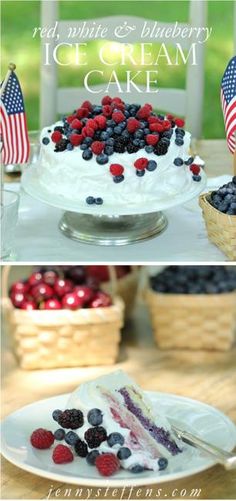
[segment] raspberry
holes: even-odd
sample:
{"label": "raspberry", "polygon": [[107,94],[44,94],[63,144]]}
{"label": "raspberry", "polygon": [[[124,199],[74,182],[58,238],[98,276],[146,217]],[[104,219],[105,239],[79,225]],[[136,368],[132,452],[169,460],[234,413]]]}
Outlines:
{"label": "raspberry", "polygon": [[91,146],[92,152],[97,155],[101,154],[103,152],[105,144],[102,142],[98,141],[94,141]]}
{"label": "raspberry", "polygon": [[76,429],[82,427],[84,423],[83,413],[79,410],[75,409],[70,409],[72,410],[66,410],[61,413],[58,418],[58,424],[63,428],[67,428]]}
{"label": "raspberry", "polygon": [[71,122],[71,127],[74,129],[81,129],[83,126],[82,122],[76,118]]}
{"label": "raspberry", "polygon": [[127,129],[129,133],[132,133],[136,131],[140,126],[140,122],[136,119],[131,117],[127,121]]}
{"label": "raspberry", "polygon": [[162,123],[152,123],[151,125],[150,123],[149,129],[150,127],[150,131],[155,132],[161,132],[165,129],[164,128]]}
{"label": "raspberry", "polygon": [[88,451],[87,444],[83,441],[79,439],[78,439],[75,444],[74,448],[77,455],[81,457],[86,457],[88,455]]}
{"label": "raspberry", "polygon": [[106,476],[110,476],[115,473],[120,469],[120,464],[119,460],[116,456],[115,454],[109,453],[105,453],[100,455],[96,457],[95,464],[97,469],[101,475]]}
{"label": "raspberry", "polygon": [[92,107],[93,109],[91,102],[87,100],[82,103],[81,108],[86,108],[90,111],[92,111]]}
{"label": "raspberry", "polygon": [[174,118],[175,117],[171,114],[167,114],[166,117],[168,120],[172,121]]}
{"label": "raspberry", "polygon": [[121,102],[115,103],[114,101],[111,105],[113,109],[119,110],[123,112],[124,112],[125,108],[125,104],[124,106],[123,102]]}
{"label": "raspberry", "polygon": [[107,434],[105,429],[101,426],[95,426],[97,427],[90,428],[85,432],[84,437],[89,447],[89,448],[93,449],[99,447],[101,443],[107,439]]}
{"label": "raspberry", "polygon": [[185,122],[184,120],[179,118],[175,118],[174,121],[176,126],[179,127],[184,127],[185,123]]}
{"label": "raspberry", "polygon": [[191,172],[195,175],[198,175],[199,174],[201,169],[200,168],[197,164],[192,164],[190,167]]}
{"label": "raspberry", "polygon": [[33,447],[37,448],[38,449],[46,449],[51,447],[51,446],[54,442],[54,436],[52,432],[48,430],[41,428],[34,430],[32,434],[31,433],[30,441]]}
{"label": "raspberry", "polygon": [[112,103],[121,104],[123,104],[123,102],[121,98],[119,97],[114,97],[116,98],[112,98]]}
{"label": "raspberry", "polygon": [[54,463],[59,464],[63,464],[68,463],[73,461],[74,457],[72,452],[69,447],[60,444],[58,445],[57,445],[53,451],[52,460],[53,458]]}
{"label": "raspberry", "polygon": [[152,146],[156,145],[159,139],[159,135],[157,134],[158,135],[151,134],[147,134],[146,139],[145,137],[146,141],[146,142],[148,145],[152,145]]}
{"label": "raspberry", "polygon": [[97,115],[95,118],[95,120],[98,125],[100,129],[102,129],[106,128],[106,117],[102,115]]}
{"label": "raspberry", "polygon": [[70,135],[70,142],[73,146],[77,146],[80,145],[83,139],[83,138],[82,134],[77,134],[75,133]]}
{"label": "raspberry", "polygon": [[90,127],[94,129],[95,130],[99,129],[98,128],[98,125],[96,121],[93,119],[88,119],[86,123],[86,127]]}
{"label": "raspberry", "polygon": [[66,118],[68,119],[66,119],[69,124],[73,123],[71,122],[77,117],[75,115],[71,115]]}
{"label": "raspberry", "polygon": [[117,123],[119,123],[125,120],[125,118],[124,114],[120,111],[116,111],[112,113],[112,119]]}
{"label": "raspberry", "polygon": [[54,131],[51,136],[52,141],[55,143],[59,142],[62,138],[62,135],[60,131]]}
{"label": "raspberry", "polygon": [[111,164],[110,167],[110,171],[113,176],[117,176],[122,175],[124,171],[124,167],[122,165],[118,164]]}
{"label": "raspberry", "polygon": [[102,105],[110,105],[112,101],[112,98],[109,96],[104,96],[101,102]]}
{"label": "raspberry", "polygon": [[168,120],[163,120],[162,123],[164,130],[169,130],[171,127],[171,122]]}
{"label": "raspberry", "polygon": [[84,107],[84,108],[83,107],[79,108],[76,112],[76,117],[80,119],[85,118],[88,116],[89,112],[88,108]]}
{"label": "raspberry", "polygon": [[143,170],[147,167],[148,163],[148,159],[144,158],[141,158],[137,159],[134,163],[135,168],[138,170]]}
{"label": "raspberry", "polygon": [[143,119],[147,119],[149,116],[151,112],[149,105],[145,105],[139,109],[136,116],[138,117],[136,118]]}
{"label": "raspberry", "polygon": [[104,105],[102,109],[103,113],[105,117],[111,117],[112,113],[112,108],[111,106],[107,104],[108,105]]}
{"label": "raspberry", "polygon": [[154,116],[150,116],[149,118],[148,116],[148,122],[149,124],[154,123],[158,123],[159,121],[158,117]]}
{"label": "raspberry", "polygon": [[93,137],[95,132],[93,128],[89,127],[85,127],[82,129],[82,133],[83,137]]}

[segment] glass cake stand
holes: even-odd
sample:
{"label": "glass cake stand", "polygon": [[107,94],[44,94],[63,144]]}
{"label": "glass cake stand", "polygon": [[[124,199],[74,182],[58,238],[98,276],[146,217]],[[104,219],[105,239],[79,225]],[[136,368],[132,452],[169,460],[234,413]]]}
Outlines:
{"label": "glass cake stand", "polygon": [[94,205],[90,206],[70,200],[58,195],[53,195],[39,185],[36,164],[26,168],[22,176],[22,185],[25,191],[31,196],[47,204],[65,211],[59,222],[59,228],[64,235],[71,239],[84,243],[96,245],[111,246],[118,246],[131,244],[149,239],[162,233],[166,228],[168,223],[167,218],[163,211],[170,208],[187,202],[200,194],[206,185],[206,175],[202,171],[202,180],[192,184],[191,188],[166,201],[146,203],[144,208],[140,212],[140,205],[136,204],[128,205],[126,207],[106,205],[98,206]]}

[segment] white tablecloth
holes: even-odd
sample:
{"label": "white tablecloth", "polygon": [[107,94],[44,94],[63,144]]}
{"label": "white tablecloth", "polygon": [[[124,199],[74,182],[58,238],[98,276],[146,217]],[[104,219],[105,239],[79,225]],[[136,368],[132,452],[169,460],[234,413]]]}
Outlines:
{"label": "white tablecloth", "polygon": [[[12,259],[22,262],[125,262],[147,263],[162,262],[204,262],[225,261],[226,257],[217,247],[209,242],[201,212],[197,200],[192,201],[184,206],[178,207],[165,211],[169,223],[167,229],[160,235],[152,239],[135,244],[121,247],[111,247],[97,246],[79,243],[64,236],[58,228],[58,223],[63,212],[40,202],[21,191],[21,198],[19,212],[19,218],[15,238],[15,254]],[[210,187],[220,186],[230,180],[230,176],[223,176],[208,181]],[[20,187],[18,183],[11,183],[6,186],[10,189],[18,191]]]}

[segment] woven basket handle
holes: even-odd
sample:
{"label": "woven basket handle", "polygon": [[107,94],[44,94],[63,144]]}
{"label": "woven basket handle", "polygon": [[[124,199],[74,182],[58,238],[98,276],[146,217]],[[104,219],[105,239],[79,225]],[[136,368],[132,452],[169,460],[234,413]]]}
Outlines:
{"label": "woven basket handle", "polygon": [[2,296],[3,298],[7,298],[8,296],[8,280],[11,267],[11,265],[5,265],[3,266],[2,267]]}

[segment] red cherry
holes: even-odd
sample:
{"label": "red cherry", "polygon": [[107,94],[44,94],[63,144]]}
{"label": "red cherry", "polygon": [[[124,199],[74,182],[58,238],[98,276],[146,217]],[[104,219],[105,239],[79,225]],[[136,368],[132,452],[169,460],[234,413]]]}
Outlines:
{"label": "red cherry", "polygon": [[85,285],[78,285],[80,286],[76,286],[73,292],[77,295],[80,300],[81,298],[82,303],[85,304],[91,301],[94,296],[94,291],[89,287]]}
{"label": "red cherry", "polygon": [[61,302],[57,299],[56,298],[52,298],[47,300],[41,305],[41,309],[48,310],[57,310],[62,308]]}
{"label": "red cherry", "polygon": [[51,286],[54,286],[55,282],[58,277],[58,275],[56,271],[52,270],[48,270],[43,273],[43,282]]}
{"label": "red cherry", "polygon": [[90,302],[88,306],[91,308],[107,307],[111,305],[112,303],[111,296],[106,293],[102,291],[98,291]]}
{"label": "red cherry", "polygon": [[14,283],[13,283],[10,289],[10,294],[18,292],[23,294],[27,293],[29,289],[29,285],[27,281],[18,281]]}
{"label": "red cherry", "polygon": [[23,293],[19,292],[13,292],[10,296],[12,303],[16,308],[22,308],[22,306],[26,300],[26,296]]}
{"label": "red cherry", "polygon": [[81,308],[83,304],[83,301],[78,297],[76,293],[72,292],[67,294],[62,298],[62,307],[66,309],[70,309],[75,310]]}
{"label": "red cherry", "polygon": [[28,311],[32,310],[36,310],[37,309],[37,305],[35,301],[29,300],[25,300],[22,304],[21,309],[28,310]]}
{"label": "red cherry", "polygon": [[54,285],[54,290],[56,294],[60,297],[61,297],[68,293],[72,291],[73,287],[73,283],[69,280],[65,279],[57,278]]}
{"label": "red cherry", "polygon": [[35,272],[31,274],[28,280],[28,283],[30,287],[32,287],[42,282],[43,280],[43,276],[41,272]]}
{"label": "red cherry", "polygon": [[47,299],[51,298],[54,294],[54,292],[53,288],[49,286],[50,285],[44,283],[40,283],[32,288],[31,290],[31,294],[34,300],[38,303],[39,303],[44,300]]}

